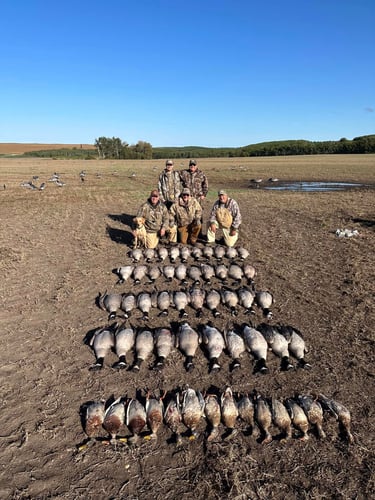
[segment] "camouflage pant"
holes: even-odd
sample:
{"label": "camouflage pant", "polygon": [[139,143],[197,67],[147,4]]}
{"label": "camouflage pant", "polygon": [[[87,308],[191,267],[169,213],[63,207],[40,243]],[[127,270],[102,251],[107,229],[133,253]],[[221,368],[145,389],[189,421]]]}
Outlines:
{"label": "camouflage pant", "polygon": [[[225,245],[229,247],[233,247],[236,243],[238,239],[239,235],[239,231],[237,230],[235,235],[234,236],[230,236],[230,229],[227,229],[222,227],[216,222],[215,221],[216,228],[220,228],[223,232],[224,240]],[[216,233],[212,231],[209,223],[207,231],[207,242],[210,243],[215,243],[216,239]]]}

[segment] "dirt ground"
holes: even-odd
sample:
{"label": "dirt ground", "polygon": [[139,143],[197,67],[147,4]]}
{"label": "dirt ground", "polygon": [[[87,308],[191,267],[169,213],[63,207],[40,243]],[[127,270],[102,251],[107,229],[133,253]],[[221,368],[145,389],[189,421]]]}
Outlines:
{"label": "dirt ground", "polygon": [[[247,188],[249,179],[258,175],[290,179],[353,180],[375,184],[375,158],[368,156],[352,158],[233,159],[226,170],[225,159],[201,161],[210,181],[210,194],[204,205],[206,221],[218,187],[224,184],[240,205],[243,217],[239,244],[250,250],[249,261],[257,268],[256,289],[269,289],[275,297],[272,323],[280,322],[295,326],[303,333],[309,348],[307,358],[313,369],[280,372],[278,359],[270,352],[268,375],[253,375],[253,358],[244,354],[241,371],[229,372],[230,357],[223,353],[221,372],[209,374],[207,357],[202,349],[197,354],[195,371],[185,372],[182,355],[176,349],[167,360],[164,372],[151,371],[147,362],[138,373],[112,370],[115,354],[109,355],[101,372],[88,371],[95,357],[83,340],[93,330],[108,323],[107,314],[95,304],[99,292],[151,290],[150,285],[118,284],[113,269],[129,263],[130,220],[154,184],[163,163],[91,162],[0,159],[0,204],[1,208],[0,245],[0,318],[2,347],[0,417],[0,498],[19,499],[67,498],[72,499],[201,499],[282,499],[361,499],[373,497],[375,489],[374,462],[375,427],[374,350],[375,232],[374,189],[368,188],[326,193],[276,192]],[[331,416],[324,419],[326,439],[320,440],[312,427],[305,443],[295,437],[284,444],[277,439],[264,446],[241,430],[232,440],[207,444],[203,419],[199,437],[177,449],[166,426],[161,429],[157,442],[143,440],[137,448],[119,443],[115,448],[99,442],[79,452],[77,446],[86,439],[79,413],[85,402],[122,396],[134,397],[139,390],[170,391],[186,384],[196,389],[222,391],[228,385],[241,394],[255,389],[266,396],[289,397],[298,394],[324,393],[343,403],[351,412],[354,444],[349,444]],[[172,325],[179,320],[173,309],[167,318],[161,318],[152,310],[149,327]],[[31,190],[19,185],[37,175],[36,184],[46,181],[46,190]],[[199,320],[189,308],[189,320],[194,327],[213,318],[207,309]],[[358,229],[358,237],[338,238],[333,232],[338,228]],[[47,180],[57,170],[66,184],[60,188]],[[229,313],[222,308],[222,316],[213,321],[222,330]],[[180,285],[160,280],[159,289],[176,289]],[[135,327],[144,325],[136,311],[131,319]],[[259,311],[253,319],[256,325],[264,320]],[[241,310],[236,322],[249,320]],[[211,287],[219,289],[221,284],[215,280]],[[83,182],[79,174],[84,168],[86,175]],[[275,437],[279,432],[272,426],[271,432]]]}

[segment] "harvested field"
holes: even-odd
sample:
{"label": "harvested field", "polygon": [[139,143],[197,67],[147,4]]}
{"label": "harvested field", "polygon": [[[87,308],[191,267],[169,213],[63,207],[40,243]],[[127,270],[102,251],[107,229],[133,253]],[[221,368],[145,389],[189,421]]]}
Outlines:
{"label": "harvested field", "polygon": [[[239,244],[250,250],[249,262],[257,268],[256,289],[269,289],[275,296],[272,322],[294,325],[303,333],[309,348],[307,358],[313,369],[280,372],[278,359],[270,353],[268,375],[253,374],[253,359],[245,354],[240,371],[229,372],[230,357],[223,353],[221,372],[208,374],[208,361],[202,349],[197,355],[195,369],[189,373],[184,370],[182,354],[174,350],[161,373],[150,370],[147,361],[138,373],[110,369],[117,358],[111,353],[100,372],[88,371],[95,357],[83,339],[95,329],[107,324],[108,314],[95,305],[99,292],[152,289],[152,285],[117,284],[113,269],[129,263],[130,222],[140,203],[145,200],[163,168],[164,161],[70,161],[39,159],[0,159],[0,197],[1,210],[0,267],[3,280],[0,289],[0,320],[2,340],[0,438],[0,497],[19,499],[65,498],[72,499],[156,499],[195,498],[199,499],[370,498],[374,493],[375,406],[374,375],[375,209],[373,188],[317,193],[277,192],[248,188],[250,179],[275,177],[286,180],[352,181],[375,185],[375,157],[370,155],[265,158],[202,159],[198,164],[208,176],[210,191],[204,207],[206,221],[218,188],[225,187],[240,205],[243,217]],[[136,448],[120,442],[115,448],[99,442],[78,452],[77,445],[85,440],[79,411],[87,401],[123,396],[134,397],[137,390],[173,390],[186,384],[202,391],[223,390],[228,383],[236,393],[250,392],[254,389],[267,396],[290,397],[297,393],[323,393],[343,403],[351,411],[354,444],[349,444],[333,418],[324,418],[325,440],[319,439],[312,427],[308,442],[294,438],[283,444],[278,438],[264,446],[241,430],[230,440],[206,444],[203,420],[198,439],[191,441],[185,437],[183,447],[177,450],[167,427],[161,430],[157,442],[143,440]],[[175,324],[180,320],[175,310],[165,320],[151,311],[149,327]],[[338,238],[334,233],[337,228],[358,229],[358,237]],[[189,308],[189,319],[194,326],[213,318],[207,310],[199,321]],[[38,186],[45,181],[45,190],[31,190],[19,184],[32,180]],[[221,330],[228,320],[224,310],[215,323]],[[159,288],[177,289],[180,285],[161,282]],[[134,326],[144,325],[136,312],[132,318]],[[63,186],[48,180],[57,172]],[[264,321],[259,310],[253,320],[256,324]],[[236,321],[248,321],[241,311]],[[272,426],[273,437],[280,433]],[[79,174],[85,172],[84,182]]]}

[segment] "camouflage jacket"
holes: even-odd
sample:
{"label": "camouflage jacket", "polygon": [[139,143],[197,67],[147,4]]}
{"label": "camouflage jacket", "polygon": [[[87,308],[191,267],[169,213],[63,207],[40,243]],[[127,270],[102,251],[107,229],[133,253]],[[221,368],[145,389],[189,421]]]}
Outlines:
{"label": "camouflage jacket", "polygon": [[200,170],[198,168],[194,173],[188,169],[180,171],[180,176],[183,188],[187,188],[190,190],[191,194],[195,199],[201,196],[206,196],[208,191],[208,183],[206,175]]}
{"label": "camouflage jacket", "polygon": [[149,198],[139,209],[137,213],[137,216],[145,218],[145,223],[146,231],[152,233],[158,232],[161,228],[168,229],[169,225],[169,213],[166,207],[163,202],[159,201],[156,205],[152,205],[152,204]]}
{"label": "camouflage jacket", "polygon": [[233,199],[228,197],[227,203],[222,203],[218,199],[214,204],[210,216],[210,222],[217,222],[216,216],[216,212],[219,207],[224,207],[228,209],[231,214],[233,219],[232,224],[232,228],[238,229],[242,221],[242,219],[238,203]]}
{"label": "camouflage jacket", "polygon": [[169,201],[173,202],[177,200],[180,194],[181,190],[181,182],[180,175],[178,171],[173,171],[169,173],[165,170],[159,175],[158,188],[160,195],[161,201],[165,202]]}
{"label": "camouflage jacket", "polygon": [[191,197],[186,204],[180,196],[177,201],[171,206],[170,211],[171,215],[175,218],[177,226],[179,227],[183,227],[188,225],[195,221],[197,225],[201,224],[202,212],[202,208],[199,202],[195,198]]}

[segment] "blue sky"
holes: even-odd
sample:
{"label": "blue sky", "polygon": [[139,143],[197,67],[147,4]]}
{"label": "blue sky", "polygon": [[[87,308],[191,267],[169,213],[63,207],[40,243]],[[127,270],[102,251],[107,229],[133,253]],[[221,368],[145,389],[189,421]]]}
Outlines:
{"label": "blue sky", "polygon": [[100,136],[119,137],[130,144],[143,140],[155,146],[186,146],[235,147],[264,141],[293,139],[334,140],[375,133],[375,0],[257,0],[132,0],[87,1],[3,0],[1,8],[0,51],[0,142],[75,143],[92,143]]}

